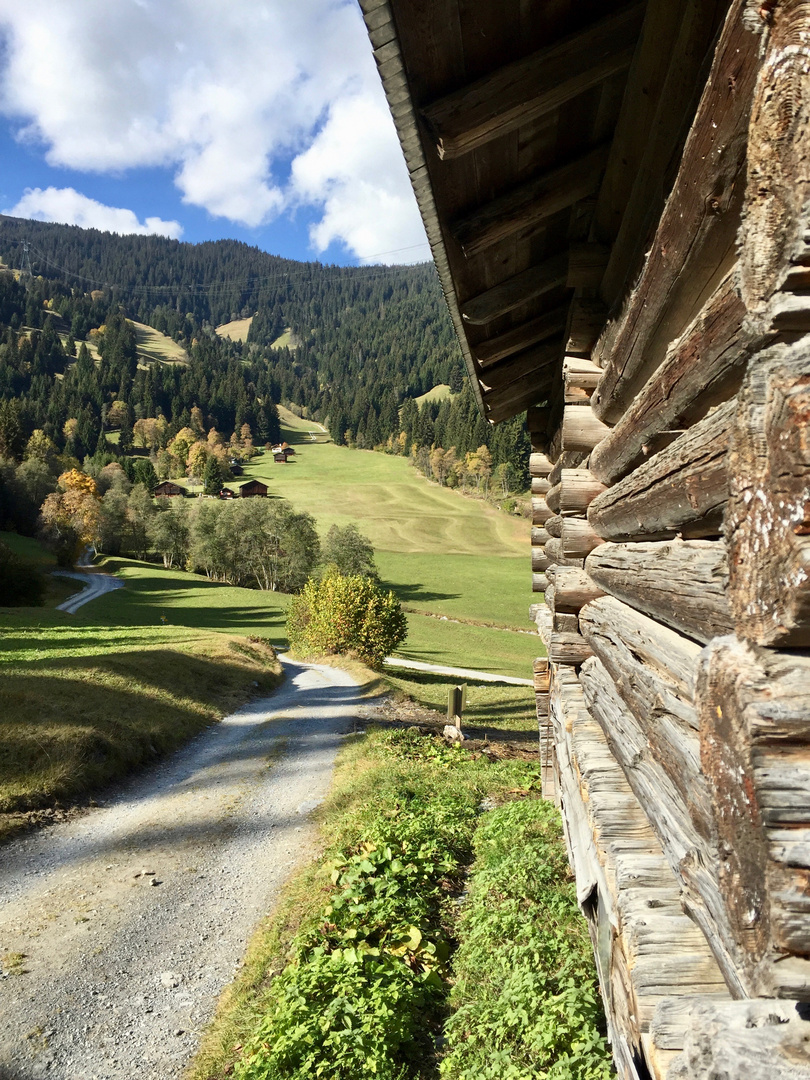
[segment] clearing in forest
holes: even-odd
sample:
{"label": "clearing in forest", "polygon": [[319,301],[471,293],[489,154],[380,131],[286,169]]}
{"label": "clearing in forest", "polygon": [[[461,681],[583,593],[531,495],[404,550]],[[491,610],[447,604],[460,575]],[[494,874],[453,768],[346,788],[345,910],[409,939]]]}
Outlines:
{"label": "clearing in forest", "polygon": [[138,353],[149,361],[159,361],[167,363],[188,363],[188,355],[182,347],[171,338],[148,325],[132,321],[135,330]]}
{"label": "clearing in forest", "polygon": [[219,337],[243,343],[247,341],[248,335],[254,316],[231,321],[216,327],[215,332]]}

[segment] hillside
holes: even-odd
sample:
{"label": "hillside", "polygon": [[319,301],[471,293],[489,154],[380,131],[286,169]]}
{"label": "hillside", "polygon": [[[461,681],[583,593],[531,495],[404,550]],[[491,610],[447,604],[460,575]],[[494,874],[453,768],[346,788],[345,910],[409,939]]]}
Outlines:
{"label": "hillside", "polygon": [[[7,327],[0,338],[0,400],[16,399],[23,438],[39,427],[62,449],[66,421],[77,420],[74,454],[79,458],[103,448],[102,421],[116,401],[126,406],[129,422],[162,414],[176,430],[188,425],[191,410],[197,406],[226,438],[247,423],[260,441],[274,437],[273,407],[281,403],[299,406],[307,416],[325,423],[337,443],[366,448],[455,448],[459,458],[485,444],[491,449],[494,465],[522,459],[529,451],[525,430],[520,420],[493,428],[482,421],[465,378],[460,354],[433,266],[341,267],[284,260],[238,242],[222,241],[193,245],[151,236],[120,236],[74,227],[0,217],[0,256],[10,268],[19,264],[22,241],[28,244],[35,277],[0,274],[0,331]],[[81,343],[101,327],[113,328],[102,364],[73,375]],[[119,333],[115,321],[123,315],[141,329],[132,344]],[[513,478],[517,487],[528,482],[524,474]],[[0,429],[0,455],[8,454]],[[187,365],[157,363],[183,359]],[[157,361],[138,366],[138,357]]]}

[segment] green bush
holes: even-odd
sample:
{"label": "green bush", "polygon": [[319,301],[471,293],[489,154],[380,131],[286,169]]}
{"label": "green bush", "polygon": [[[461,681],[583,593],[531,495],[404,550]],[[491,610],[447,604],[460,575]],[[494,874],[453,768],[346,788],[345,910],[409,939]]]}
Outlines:
{"label": "green bush", "polygon": [[399,601],[392,592],[386,592],[370,578],[361,575],[345,576],[332,568],[321,581],[310,580],[290,605],[287,621],[287,631],[291,648],[300,655],[339,654],[354,656],[372,667],[379,667],[385,657],[404,641],[407,633],[407,623]]}

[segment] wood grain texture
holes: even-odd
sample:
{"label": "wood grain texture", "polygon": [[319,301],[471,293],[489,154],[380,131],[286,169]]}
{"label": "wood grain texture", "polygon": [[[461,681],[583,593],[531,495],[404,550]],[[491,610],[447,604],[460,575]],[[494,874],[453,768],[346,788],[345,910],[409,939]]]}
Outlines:
{"label": "wood grain texture", "polygon": [[746,0],[734,0],[727,17],[708,80],[684,149],[676,182],[668,199],[639,280],[615,323],[606,329],[593,357],[605,371],[591,402],[598,418],[616,423],[642,385],[663,360],[668,347],[703,306],[706,293],[724,277],[733,259],[745,177],[745,152],[752,95],[758,69],[759,36],[749,29],[745,17]]}
{"label": "wood grain texture", "polygon": [[739,634],[763,645],[810,646],[810,358],[806,339],[791,346],[774,346],[757,356],[740,391],[729,456],[730,494],[726,524],[729,547],[730,595]]}
{"label": "wood grain texture", "polygon": [[672,429],[687,428],[703,417],[714,407],[731,397],[739,389],[750,356],[768,343],[769,335],[757,331],[745,320],[746,309],[737,292],[733,274],[729,274],[687,329],[670,347],[662,364],[629,405],[626,411],[594,452],[590,466],[603,481],[613,483],[645,461],[647,448],[655,438]]}
{"label": "wood grain texture", "polygon": [[662,623],[703,643],[716,636],[733,632],[734,622],[726,590],[728,567],[726,544],[722,541],[688,541],[674,540],[669,542],[624,544],[604,543],[592,550],[585,560],[585,569],[595,583],[607,592]]}
{"label": "wood grain texture", "polygon": [[[728,447],[737,407],[734,401],[719,407],[646,462],[595,498],[588,507],[588,518],[594,528],[607,540],[664,539],[680,534],[689,537],[714,536],[722,532],[722,520],[729,493]],[[591,470],[598,469],[602,480],[609,478],[609,463],[593,454],[590,460]]]}

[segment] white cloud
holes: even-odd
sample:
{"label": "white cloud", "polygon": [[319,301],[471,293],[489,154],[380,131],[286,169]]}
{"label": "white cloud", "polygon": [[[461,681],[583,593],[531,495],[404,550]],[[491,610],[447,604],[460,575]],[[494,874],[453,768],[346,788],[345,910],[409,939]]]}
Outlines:
{"label": "white cloud", "polygon": [[[88,0],[37,0],[37,4],[0,0],[0,26],[5,64],[0,73],[0,110],[19,124],[19,137],[43,149],[50,165],[88,171],[121,173],[136,167],[169,167],[185,202],[246,226],[256,227],[305,200],[324,215],[311,236],[317,251],[338,239],[361,256],[424,242],[424,236],[355,0]],[[289,161],[293,161],[292,182],[285,182]]]}
{"label": "white cloud", "polygon": [[147,217],[142,224],[134,212],[128,209],[107,206],[78,192],[72,188],[61,188],[28,188],[16,205],[1,212],[6,215],[43,221],[77,225],[122,234],[154,234],[178,239],[182,233],[182,226],[176,221],[165,221],[157,217]]}

